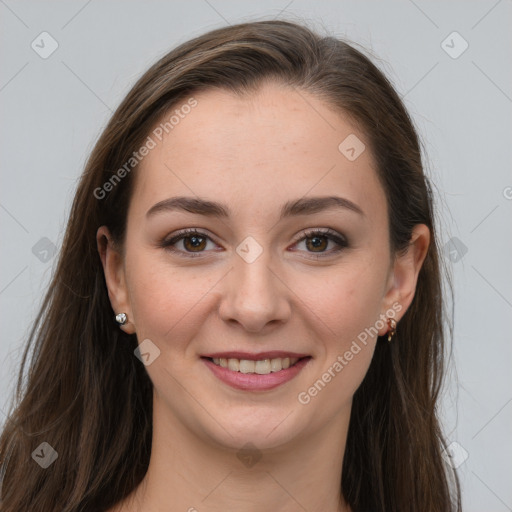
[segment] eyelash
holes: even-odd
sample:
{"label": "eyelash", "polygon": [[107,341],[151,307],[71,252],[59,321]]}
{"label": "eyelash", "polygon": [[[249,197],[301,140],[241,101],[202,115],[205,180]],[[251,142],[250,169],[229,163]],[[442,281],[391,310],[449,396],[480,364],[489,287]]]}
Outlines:
{"label": "eyelash", "polygon": [[[338,247],[328,252],[320,253],[316,253],[310,252],[311,256],[315,259],[326,257],[339,252],[348,247],[348,243],[346,239],[335,231],[329,228],[321,229],[304,230],[301,234],[302,237],[295,242],[295,245],[309,238],[314,238],[315,236],[324,237],[336,243]],[[213,241],[207,234],[192,228],[182,230],[170,239],[162,240],[158,246],[186,258],[192,258],[201,257],[206,251],[200,251],[196,253],[192,252],[178,250],[171,246],[184,239],[191,238],[195,236]]]}

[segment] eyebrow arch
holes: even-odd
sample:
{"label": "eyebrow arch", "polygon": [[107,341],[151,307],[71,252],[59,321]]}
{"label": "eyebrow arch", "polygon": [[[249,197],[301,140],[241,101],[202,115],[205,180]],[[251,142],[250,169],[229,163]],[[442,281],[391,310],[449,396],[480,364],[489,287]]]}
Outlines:
{"label": "eyebrow arch", "polygon": [[[160,212],[175,211],[184,211],[195,214],[221,218],[228,218],[230,215],[230,210],[228,206],[224,204],[193,197],[182,196],[178,196],[161,201],[152,206],[146,213],[146,219]],[[318,197],[306,197],[286,202],[282,207],[279,220],[292,216],[312,214],[335,208],[342,208],[355,212],[364,217],[365,215],[360,207],[348,199],[337,196],[320,196]]]}

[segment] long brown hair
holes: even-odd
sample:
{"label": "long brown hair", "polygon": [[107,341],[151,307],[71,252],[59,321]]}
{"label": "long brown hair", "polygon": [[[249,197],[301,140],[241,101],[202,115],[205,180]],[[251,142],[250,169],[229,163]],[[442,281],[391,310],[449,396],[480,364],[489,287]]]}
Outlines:
{"label": "long brown hair", "polygon": [[[431,230],[431,244],[419,275],[414,300],[403,317],[393,343],[378,343],[369,369],[354,397],[340,487],[353,512],[376,511],[460,512],[461,508],[460,488],[457,474],[444,461],[442,452],[446,445],[436,413],[446,365],[447,317],[442,265],[434,222],[433,192],[423,169],[419,138],[403,103],[384,74],[363,53],[339,38],[321,36],[302,25],[285,21],[259,21],[217,29],[180,45],[160,59],[140,78],[116,110],[89,157],[74,198],[58,264],[25,348],[16,389],[16,404],[12,405],[0,439],[2,487],[1,512],[17,512],[24,510],[76,512],[108,509],[128,495],[142,481],[149,464],[152,434],[152,384],[144,367],[134,355],[136,336],[123,333],[115,322],[96,245],[96,230],[107,224],[115,240],[122,246],[136,165],[119,180],[118,170],[127,163],[163,115],[194,92],[217,86],[241,94],[255,89],[265,80],[271,79],[314,94],[354,121],[366,136],[378,166],[378,175],[388,199],[390,247],[394,253],[407,248],[414,225],[424,223]],[[59,454],[46,470],[34,462],[32,454],[45,441]],[[24,388],[23,381],[30,345],[34,345]],[[113,184],[105,193],[104,183]]]}

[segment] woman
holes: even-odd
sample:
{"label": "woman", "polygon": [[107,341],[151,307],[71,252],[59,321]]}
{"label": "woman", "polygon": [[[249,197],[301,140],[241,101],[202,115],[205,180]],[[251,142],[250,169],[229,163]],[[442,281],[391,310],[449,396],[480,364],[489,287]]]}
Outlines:
{"label": "woman", "polygon": [[157,62],[137,82],[117,110],[92,151],[76,193],[58,266],[29,340],[36,344],[25,391],[20,388],[29,345],[25,351],[18,386],[19,403],[13,408],[0,441],[3,477],[1,510],[146,512],[159,510],[220,511],[461,511],[459,481],[444,460],[445,442],[436,413],[444,366],[444,300],[431,188],[423,171],[418,137],[403,104],[386,78],[364,55],[340,39],[319,36],[303,26],[283,21],[265,21],[220,28],[179,46]]}

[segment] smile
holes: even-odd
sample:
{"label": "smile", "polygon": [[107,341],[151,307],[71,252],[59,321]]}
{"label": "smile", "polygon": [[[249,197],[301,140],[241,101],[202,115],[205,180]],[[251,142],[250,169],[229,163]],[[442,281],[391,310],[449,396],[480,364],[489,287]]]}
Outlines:
{"label": "smile", "polygon": [[212,358],[213,363],[231,371],[247,374],[258,374],[263,375],[280,371],[296,364],[299,358],[295,357],[294,358],[287,357],[283,358],[279,358],[256,360],[229,358]]}
{"label": "smile", "polygon": [[235,389],[247,391],[263,391],[270,390],[284,384],[292,379],[301,372],[304,367],[311,361],[312,357],[299,354],[294,354],[293,356],[279,357],[279,354],[272,354],[273,358],[268,354],[257,356],[250,353],[250,359],[231,357],[212,357],[202,356],[201,359],[217,379]]}

